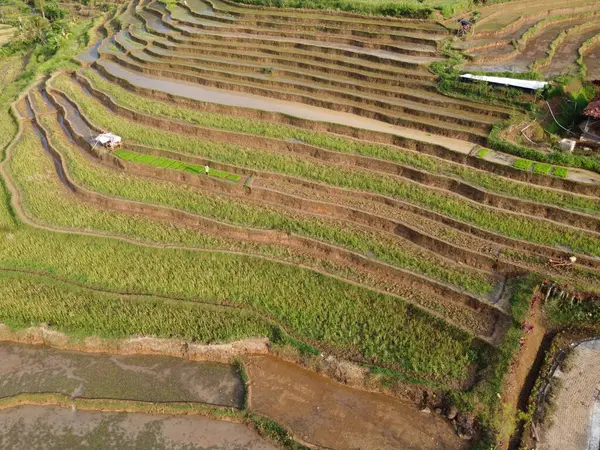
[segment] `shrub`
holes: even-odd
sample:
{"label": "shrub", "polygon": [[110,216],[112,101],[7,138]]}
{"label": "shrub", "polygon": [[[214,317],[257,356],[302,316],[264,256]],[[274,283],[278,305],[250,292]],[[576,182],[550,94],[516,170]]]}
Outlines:
{"label": "shrub", "polygon": [[531,161],[523,159],[518,159],[514,161],[513,166],[514,167],[521,170],[525,170],[526,171],[530,169],[533,163]]}
{"label": "shrub", "polygon": [[563,178],[567,178],[568,174],[568,169],[564,167],[554,167],[552,173],[552,175]]}
{"label": "shrub", "polygon": [[546,175],[549,174],[552,167],[550,164],[540,163],[535,163],[533,166],[533,172],[538,174],[542,174]]}

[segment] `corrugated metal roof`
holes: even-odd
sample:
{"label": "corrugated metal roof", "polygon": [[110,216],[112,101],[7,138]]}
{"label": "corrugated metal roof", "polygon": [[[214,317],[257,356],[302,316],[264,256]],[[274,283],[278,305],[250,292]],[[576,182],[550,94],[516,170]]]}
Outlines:
{"label": "corrugated metal roof", "polygon": [[486,76],[480,76],[469,74],[461,75],[462,79],[463,78],[478,80],[500,85],[507,86],[517,87],[526,89],[537,90],[542,89],[550,83],[544,81],[526,80],[502,77]]}

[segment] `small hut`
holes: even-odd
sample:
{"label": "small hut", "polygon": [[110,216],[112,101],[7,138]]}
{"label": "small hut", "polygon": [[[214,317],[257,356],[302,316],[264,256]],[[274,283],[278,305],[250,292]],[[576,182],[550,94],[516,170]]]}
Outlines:
{"label": "small hut", "polygon": [[112,133],[102,133],[94,139],[96,143],[101,145],[109,149],[113,149],[121,146],[122,141],[121,137],[116,135]]}

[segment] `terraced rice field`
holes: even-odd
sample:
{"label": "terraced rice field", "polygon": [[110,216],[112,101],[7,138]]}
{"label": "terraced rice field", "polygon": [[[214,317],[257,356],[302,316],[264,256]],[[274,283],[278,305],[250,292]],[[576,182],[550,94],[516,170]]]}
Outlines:
{"label": "terraced rice field", "polygon": [[[531,272],[591,292],[600,292],[600,175],[586,170],[530,161],[484,148],[490,129],[514,113],[511,109],[441,95],[428,65],[446,58],[437,48],[450,32],[437,22],[237,6],[229,2],[132,0],[105,21],[97,34],[102,37],[78,57],[82,67],[74,72],[58,72],[39,80],[13,105],[20,127],[0,166],[4,179],[2,224],[8,237],[0,241],[0,321],[16,329],[39,323],[70,335],[118,339],[144,335],[212,345],[247,338],[269,339],[274,349],[325,371],[331,361],[342,361],[366,379],[358,385],[402,393],[401,383],[430,392],[452,392],[452,398],[490,419],[501,383],[502,372],[529,298],[515,296]],[[369,422],[364,425],[364,447],[388,448],[418,442],[418,448],[461,448],[462,443],[446,420],[394,403],[393,408],[411,424],[409,437],[389,437]],[[336,446],[322,434],[348,409],[335,409],[306,423],[275,402],[259,362],[247,360],[262,391],[255,398],[257,411],[268,416],[270,407],[295,437],[312,445]],[[532,17],[511,16],[498,6],[482,8],[481,34],[514,33],[510,23],[534,24]],[[123,148],[112,151],[94,143],[95,135],[109,131],[123,137]],[[547,259],[578,257],[570,271],[550,266]],[[535,37],[549,44],[559,30],[551,27]],[[246,399],[233,389],[230,407],[244,408]],[[576,13],[593,13],[599,6],[581,1]],[[537,59],[540,46],[533,37],[526,57]],[[120,371],[124,362],[112,359],[103,371]],[[560,25],[582,26],[585,19],[571,17]],[[429,443],[421,427],[431,425],[435,436]],[[290,367],[271,369],[293,380]],[[563,44],[578,49],[578,42],[567,35]],[[559,73],[565,68],[552,61],[547,69]],[[349,381],[343,370],[331,369],[340,380]],[[397,418],[384,417],[391,428],[399,427]],[[368,398],[373,410],[386,401]],[[321,387],[301,387],[314,395]],[[356,428],[349,419],[339,429]],[[525,4],[517,0],[512,16]],[[558,0],[546,10],[561,9]],[[38,410],[14,413],[36,416]]]}
{"label": "terraced rice field", "polygon": [[474,58],[463,67],[472,70],[526,72],[530,70],[537,71],[549,76],[565,75],[579,71],[582,61],[578,61],[580,53],[584,56],[583,62],[591,61],[591,65],[587,72],[587,77],[592,80],[600,77],[591,56],[597,47],[600,40],[594,40],[593,46],[585,43],[600,36],[600,6],[595,2],[586,0],[574,1],[553,0],[545,2],[515,1],[511,3],[510,8],[493,5],[478,9],[481,15],[472,35],[458,45]]}

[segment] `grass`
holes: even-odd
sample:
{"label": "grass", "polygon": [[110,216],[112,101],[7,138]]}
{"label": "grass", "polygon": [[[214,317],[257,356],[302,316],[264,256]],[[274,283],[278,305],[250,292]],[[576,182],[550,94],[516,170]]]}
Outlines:
{"label": "grass", "polygon": [[600,328],[600,304],[597,299],[593,297],[581,299],[572,299],[569,294],[563,298],[558,294],[547,299],[544,304],[544,310],[553,325],[560,328],[567,327],[572,327],[576,328],[587,327],[594,329],[597,332]]}
{"label": "grass", "polygon": [[520,183],[491,173],[487,173],[415,152],[404,150],[397,147],[360,142],[337,135],[314,132],[286,125],[219,114],[202,112],[202,108],[194,109],[177,106],[170,103],[145,98],[130,92],[106,80],[93,71],[88,71],[87,74],[96,87],[116,98],[119,104],[149,114],[187,122],[201,126],[251,134],[285,140],[294,139],[316,146],[343,153],[354,154],[386,160],[434,173],[455,178],[500,194],[554,205],[583,212],[600,213],[600,201],[547,189],[530,184]]}
{"label": "grass", "polygon": [[503,406],[498,394],[502,392],[509,369],[515,354],[519,348],[519,340],[522,335],[521,323],[525,318],[532,298],[541,282],[537,276],[531,274],[526,277],[514,280],[510,288],[512,292],[509,303],[511,313],[513,317],[513,322],[505,335],[504,340],[497,352],[484,356],[484,360],[479,362],[484,366],[489,368],[485,375],[472,391],[463,395],[462,400],[471,406],[488,432],[494,434],[501,431],[509,420],[503,413]]}
{"label": "grass", "polygon": [[[171,159],[149,155],[146,155],[123,149],[120,149],[113,152],[114,155],[124,160],[134,162],[144,163],[163,168],[168,168],[174,170],[184,171],[196,174],[205,174],[205,167],[195,164],[191,164],[185,163]],[[223,171],[208,168],[210,169],[208,175],[211,176],[236,182],[240,180],[240,176]]]}
{"label": "grass", "polygon": [[552,165],[543,163],[534,163],[533,166],[533,173],[539,174],[548,175],[552,169]]}
{"label": "grass", "polygon": [[533,164],[533,162],[529,160],[522,159],[518,159],[513,162],[513,167],[514,167],[521,170],[528,171],[530,170]]}
{"label": "grass", "polygon": [[552,175],[563,178],[567,178],[568,176],[568,168],[562,167],[553,167],[552,174]]}
{"label": "grass", "polygon": [[[596,238],[580,232],[531,218],[494,211],[453,196],[440,194],[425,187],[396,178],[366,173],[362,174],[358,171],[310,163],[298,158],[268,154],[268,159],[263,158],[263,152],[254,149],[242,151],[238,148],[234,151],[224,152],[219,155],[222,161],[257,169],[275,171],[349,188],[369,190],[408,201],[415,204],[508,236],[547,245],[563,245],[581,253],[600,254],[600,246]],[[157,147],[161,146],[194,153],[205,144],[190,137],[183,138],[177,135],[163,132],[115,117],[104,109],[101,104],[85,94],[67,76],[56,80],[56,86],[64,90],[75,99],[84,113],[94,122],[121,134],[146,145]],[[543,190],[536,190],[544,199]],[[215,152],[216,144],[208,151]],[[211,159],[218,155],[211,152]],[[465,173],[473,169],[465,168]],[[280,165],[274,167],[274,162]]]}

